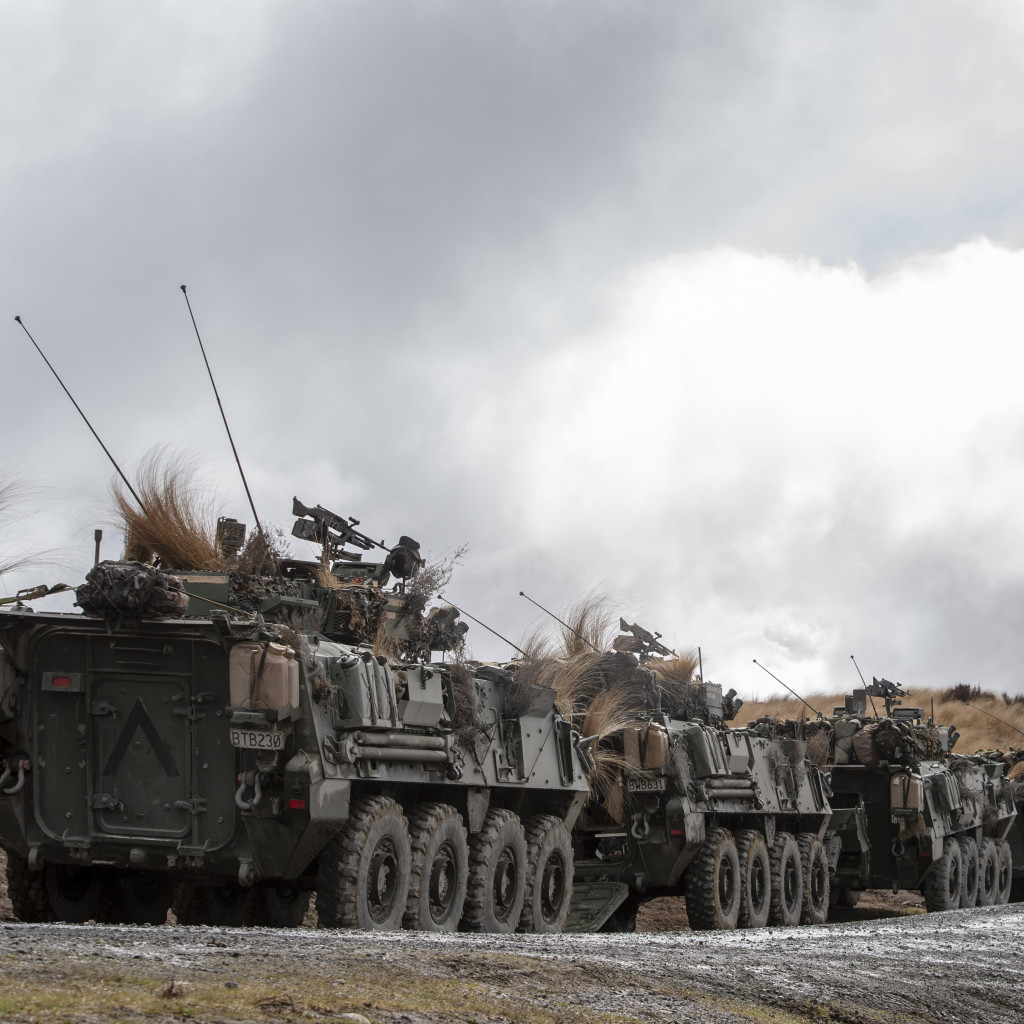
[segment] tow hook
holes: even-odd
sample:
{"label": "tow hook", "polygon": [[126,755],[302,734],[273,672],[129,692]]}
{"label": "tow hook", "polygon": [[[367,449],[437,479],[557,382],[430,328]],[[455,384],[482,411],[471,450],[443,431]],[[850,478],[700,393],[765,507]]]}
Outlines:
{"label": "tow hook", "polygon": [[[243,811],[253,810],[260,802],[262,795],[260,773],[250,769],[238,776],[239,786],[235,795],[236,806]],[[254,794],[250,800],[245,799],[246,790],[251,788]]]}
{"label": "tow hook", "polygon": [[644,811],[635,813],[630,831],[633,838],[637,840],[642,841],[646,839],[650,832],[650,826],[649,815]]}
{"label": "tow hook", "polygon": [[27,759],[17,762],[17,775],[13,785],[8,786],[8,782],[13,774],[10,762],[5,763],[3,774],[0,777],[0,793],[6,796],[12,796],[19,792],[25,785],[27,771],[30,767],[30,763]]}

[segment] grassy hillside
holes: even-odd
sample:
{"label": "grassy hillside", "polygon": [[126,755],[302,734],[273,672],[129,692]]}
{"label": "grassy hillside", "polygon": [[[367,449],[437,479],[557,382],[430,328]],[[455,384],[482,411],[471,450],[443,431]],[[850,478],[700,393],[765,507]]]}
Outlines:
{"label": "grassy hillside", "polygon": [[[997,749],[1024,748],[1024,702],[971,688],[959,687],[954,690],[915,689],[902,699],[902,707],[922,707],[926,717],[931,716],[934,699],[934,717],[936,725],[954,725],[961,734],[955,749],[955,753],[968,754],[983,749]],[[764,715],[797,720],[810,716],[808,708],[795,698],[774,696],[764,699],[751,699],[742,707],[734,725],[747,724]],[[828,694],[817,693],[804,695],[807,702],[822,713],[830,714],[833,708],[843,706],[846,691]],[[884,714],[884,703],[875,697],[875,704],[880,714]],[[997,721],[988,715],[995,715],[1004,722]]]}

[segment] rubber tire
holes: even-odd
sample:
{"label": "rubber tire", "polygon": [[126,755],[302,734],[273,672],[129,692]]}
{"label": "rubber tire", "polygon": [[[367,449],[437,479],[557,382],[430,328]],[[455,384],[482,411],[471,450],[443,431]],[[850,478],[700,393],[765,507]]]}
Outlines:
{"label": "rubber tire", "polygon": [[255,900],[254,887],[243,887],[234,882],[218,886],[206,886],[202,888],[203,905],[202,916],[202,923],[223,927],[242,927],[250,924]]}
{"label": "rubber tire", "polygon": [[979,880],[977,906],[988,906],[993,904],[995,899],[997,875],[997,867],[994,842],[990,839],[983,839],[979,844],[979,864],[978,868]]}
{"label": "rubber tire", "polygon": [[637,926],[637,917],[640,904],[630,896],[625,900],[599,928],[598,932],[613,933],[635,933]]}
{"label": "rubber tire", "polygon": [[944,854],[935,861],[921,888],[928,912],[939,912],[958,909],[960,904],[962,869],[962,860],[959,842],[951,839],[946,842]]}
{"label": "rubber tire", "polygon": [[830,875],[827,854],[823,843],[817,835],[810,833],[801,833],[797,839],[801,855],[803,895],[800,923],[819,925],[827,921],[830,896]]}
{"label": "rubber tire", "polygon": [[41,923],[54,921],[54,914],[49,899],[44,872],[34,871],[29,868],[26,860],[8,852],[6,859],[6,873],[9,897],[11,901],[14,915],[17,920],[27,923]]}
{"label": "rubber tire", "polygon": [[737,926],[741,906],[742,885],[739,856],[735,842],[728,830],[718,828],[707,831],[704,843],[686,870],[684,880],[687,916],[691,930],[734,930]]}
{"label": "rubber tire", "polygon": [[803,908],[803,869],[799,845],[793,834],[778,832],[774,846],[770,847],[771,869],[771,910],[769,916],[769,924],[774,927],[785,927],[799,925]]}
{"label": "rubber tire", "polygon": [[171,909],[179,926],[192,926],[205,924],[205,894],[201,886],[190,883],[179,883],[175,890]]}
{"label": "rubber tire", "polygon": [[248,923],[255,925],[273,928],[294,928],[301,925],[309,908],[311,895],[308,890],[289,886],[281,886],[265,883],[258,886],[254,898],[254,902]]}
{"label": "rubber tire", "polygon": [[469,853],[466,833],[461,816],[455,808],[442,803],[425,803],[416,806],[409,815],[409,828],[411,840],[411,867],[409,889],[403,925],[408,929],[437,932],[456,932],[462,916],[468,887],[469,867]]}
{"label": "rubber tire", "polygon": [[109,902],[110,878],[92,868],[67,865],[47,864],[43,871],[48,898],[55,920],[71,923],[83,923],[91,920],[100,921]]}
{"label": "rubber tire", "polygon": [[998,905],[1009,904],[1013,880],[1013,871],[1012,854],[1009,844],[1006,840],[995,840],[996,878],[996,884],[994,898],[994,903]]}
{"label": "rubber tire", "polygon": [[175,896],[176,886],[164,875],[153,872],[130,872],[118,878],[117,899],[120,923],[143,925],[160,925],[164,923]]}
{"label": "rubber tire", "polygon": [[527,845],[527,874],[523,907],[519,922],[518,931],[526,933],[558,934],[563,932],[570,912],[573,888],[574,860],[571,836],[562,819],[552,815],[538,815],[527,820],[524,828]]}
{"label": "rubber tire", "polygon": [[[468,890],[460,930],[473,932],[512,933],[518,925],[525,899],[527,867],[526,841],[518,816],[508,809],[493,809],[488,812],[480,832],[470,837],[470,865]],[[495,896],[500,889],[503,895],[501,905],[496,904]],[[510,871],[512,888],[508,887]]]}
{"label": "rubber tire", "polygon": [[734,834],[738,854],[742,887],[741,900],[737,926],[741,928],[761,928],[767,924],[771,906],[771,860],[766,840],[759,832],[752,830],[741,830]]}
{"label": "rubber tire", "polygon": [[862,892],[861,890],[839,889],[836,901],[837,906],[849,908],[853,908],[858,905]]}
{"label": "rubber tire", "polygon": [[961,909],[971,908],[977,905],[979,890],[979,858],[977,841],[971,837],[963,836],[958,839],[961,849],[961,894],[960,905]]}
{"label": "rubber tire", "polygon": [[[331,928],[345,927],[372,930],[394,930],[399,928],[406,908],[411,868],[411,850],[407,822],[398,804],[388,797],[375,796],[355,802],[343,830],[332,838],[320,855],[317,889],[318,927]],[[386,891],[382,894],[379,890],[382,880]],[[376,891],[371,898],[371,881]]]}

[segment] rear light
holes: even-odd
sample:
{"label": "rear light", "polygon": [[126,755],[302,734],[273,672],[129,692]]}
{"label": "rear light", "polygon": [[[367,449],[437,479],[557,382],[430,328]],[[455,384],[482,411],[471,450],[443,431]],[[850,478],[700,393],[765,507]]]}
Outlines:
{"label": "rear light", "polygon": [[306,809],[306,801],[301,799],[289,799],[289,809]]}
{"label": "rear light", "polygon": [[51,680],[51,686],[55,688],[70,688],[72,685],[72,681],[70,677],[66,676],[54,676]]}

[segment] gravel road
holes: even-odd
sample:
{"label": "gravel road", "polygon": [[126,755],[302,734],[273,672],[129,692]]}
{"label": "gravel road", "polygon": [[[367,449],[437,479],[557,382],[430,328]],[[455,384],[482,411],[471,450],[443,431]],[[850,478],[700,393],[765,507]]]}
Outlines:
{"label": "gravel road", "polygon": [[[55,988],[89,984],[89,978],[178,986],[176,995],[192,986],[199,1002],[165,1016],[116,1004],[76,1016],[91,1021],[177,1019],[208,1020],[323,1020],[356,1007],[372,1021],[441,1022],[613,1020],[737,1022],[741,1021],[942,1022],[989,1024],[1024,1021],[1024,986],[1017,943],[1024,929],[1024,905],[809,927],[725,933],[652,932],[629,935],[487,936],[288,930],[2,924],[0,946],[6,982],[0,993],[0,1020],[67,1020],[66,1010],[29,1012],[12,1002],[14,978]],[[243,996],[252,989],[252,1015],[202,1002],[215,987]],[[347,991],[349,1000],[324,1005],[324,991]],[[268,984],[280,997],[267,998]]]}

